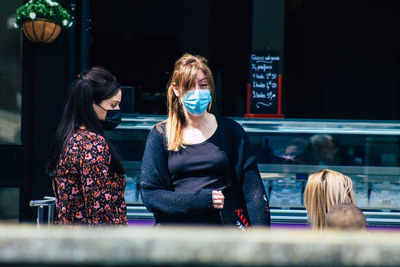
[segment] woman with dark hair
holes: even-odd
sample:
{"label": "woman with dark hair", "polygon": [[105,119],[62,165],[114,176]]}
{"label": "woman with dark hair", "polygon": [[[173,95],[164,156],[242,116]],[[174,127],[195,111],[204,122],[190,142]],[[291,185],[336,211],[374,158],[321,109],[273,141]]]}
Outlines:
{"label": "woman with dark hair", "polygon": [[254,156],[250,150],[248,138],[241,126],[233,120],[220,116],[212,114],[211,110],[214,94],[214,83],[211,71],[204,57],[185,54],[175,63],[175,68],[167,88],[168,106],[169,114],[167,120],[155,126],[148,135],[142,163],[141,176],[141,190],[144,204],[154,215],[157,223],[162,224],[234,225],[242,229],[251,226],[269,226],[270,222],[269,206],[264,188]]}
{"label": "woman with dark hair", "polygon": [[121,162],[104,134],[104,130],[110,130],[117,126],[121,119],[120,104],[122,95],[121,88],[114,75],[100,67],[93,67],[89,70],[84,72],[73,82],[68,95],[66,106],[56,133],[47,167],[47,172],[53,179],[53,188],[56,199],[56,223],[63,224],[127,224],[126,205],[124,198],[125,181],[124,170]]}

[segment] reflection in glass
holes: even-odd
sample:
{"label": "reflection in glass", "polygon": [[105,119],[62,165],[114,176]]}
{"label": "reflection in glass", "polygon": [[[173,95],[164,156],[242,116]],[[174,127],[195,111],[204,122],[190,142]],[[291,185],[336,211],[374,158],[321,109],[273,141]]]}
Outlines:
{"label": "reflection in glass", "polygon": [[14,18],[13,16],[17,7],[21,5],[23,1],[9,0],[1,0],[0,5],[0,62],[0,143],[20,143],[21,115],[21,90],[22,56],[22,35],[20,30],[14,28]]}
{"label": "reflection in glass", "polygon": [[283,178],[276,180],[272,180],[272,188],[270,196],[270,203],[271,207],[300,207],[302,204],[302,183],[294,179],[288,178]]}
{"label": "reflection in glass", "polygon": [[18,222],[19,214],[19,208],[20,190],[19,188],[11,187],[1,187],[0,190],[0,222],[4,221],[13,222]]}
{"label": "reflection in glass", "polygon": [[379,207],[380,208],[399,208],[400,206],[400,200],[399,196],[400,190],[400,185],[391,183],[386,181],[383,181],[385,182],[373,184],[372,187],[369,202],[369,206],[373,208]]}
{"label": "reflection in glass", "polygon": [[[352,178],[356,202],[357,206],[372,212],[385,210],[396,211],[396,215],[400,209],[400,122],[369,122],[315,121],[280,120],[260,120],[254,121],[247,119],[244,123],[251,147],[255,154],[265,189],[272,208],[280,208],[297,210],[304,208],[303,201],[304,187],[309,174],[324,168],[328,168],[344,173]],[[146,116],[130,115],[124,117],[120,126],[108,133],[108,137],[123,159],[127,174],[126,199],[129,205],[137,206],[141,204],[139,188],[140,166],[147,136],[151,128],[157,123],[163,121],[166,117],[158,116]]]}

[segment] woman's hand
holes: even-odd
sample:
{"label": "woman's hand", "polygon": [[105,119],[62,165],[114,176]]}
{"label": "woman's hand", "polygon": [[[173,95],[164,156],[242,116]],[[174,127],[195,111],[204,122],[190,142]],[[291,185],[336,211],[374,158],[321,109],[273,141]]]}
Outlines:
{"label": "woman's hand", "polygon": [[212,199],[213,205],[215,209],[223,209],[224,205],[224,197],[223,193],[219,190],[213,190],[212,193]]}

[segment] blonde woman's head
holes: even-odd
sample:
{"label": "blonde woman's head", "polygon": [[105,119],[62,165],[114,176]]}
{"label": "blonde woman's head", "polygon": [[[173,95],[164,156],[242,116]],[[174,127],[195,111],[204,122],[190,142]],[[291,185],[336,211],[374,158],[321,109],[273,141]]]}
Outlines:
{"label": "blonde woman's head", "polygon": [[[200,71],[206,76],[207,82],[212,95],[214,94],[214,82],[211,70],[208,66],[206,58],[197,55],[193,55],[186,53],[180,58],[176,61],[174,66],[174,70],[171,78],[168,84],[168,103],[174,103],[174,100],[179,100],[181,96],[194,87],[197,73]],[[174,93],[178,90],[181,94],[181,95]],[[173,108],[171,105],[169,108]]]}
{"label": "blonde woman's head", "polygon": [[206,77],[208,88],[211,94],[211,101],[207,109],[207,112],[211,110],[214,97],[215,88],[212,73],[207,64],[207,60],[203,57],[197,55],[185,54],[176,61],[172,76],[167,86],[168,108],[167,131],[166,133],[168,142],[168,150],[176,151],[179,150],[182,145],[183,134],[183,130],[186,126],[186,119],[183,106],[181,99],[188,91],[194,89],[198,73],[201,72]]}
{"label": "blonde woman's head", "polygon": [[324,224],[326,215],[333,205],[345,203],[355,204],[354,197],[352,180],[348,177],[338,172],[332,170],[324,169],[310,175],[309,176],[304,193],[304,203],[307,211],[307,215],[314,228],[321,229]]}

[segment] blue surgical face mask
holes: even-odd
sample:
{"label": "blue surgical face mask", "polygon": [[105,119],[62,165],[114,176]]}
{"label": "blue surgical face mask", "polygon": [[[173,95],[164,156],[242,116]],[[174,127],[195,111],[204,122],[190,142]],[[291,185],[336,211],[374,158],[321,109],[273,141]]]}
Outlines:
{"label": "blue surgical face mask", "polygon": [[181,100],[182,103],[186,110],[191,114],[197,116],[199,116],[203,114],[207,108],[211,100],[211,95],[210,90],[206,89],[194,89],[196,90],[191,90],[184,94]]}

